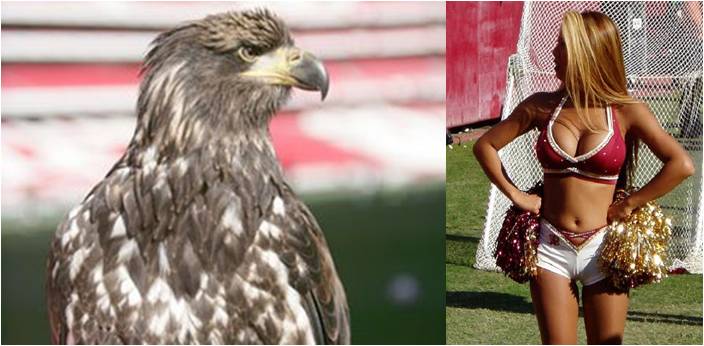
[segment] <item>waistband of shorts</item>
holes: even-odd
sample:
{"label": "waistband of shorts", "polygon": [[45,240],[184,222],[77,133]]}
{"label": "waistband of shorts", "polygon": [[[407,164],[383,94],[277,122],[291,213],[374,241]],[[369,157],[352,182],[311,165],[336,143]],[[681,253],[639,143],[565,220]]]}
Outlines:
{"label": "waistband of shorts", "polygon": [[[547,220],[541,217],[540,220],[541,227],[544,223],[547,229],[558,237],[576,252],[582,249],[598,236],[605,231],[609,229],[609,225],[605,225],[588,232],[593,232],[585,241],[578,245],[575,245],[559,228],[553,225]],[[574,233],[573,231],[569,233]]]}

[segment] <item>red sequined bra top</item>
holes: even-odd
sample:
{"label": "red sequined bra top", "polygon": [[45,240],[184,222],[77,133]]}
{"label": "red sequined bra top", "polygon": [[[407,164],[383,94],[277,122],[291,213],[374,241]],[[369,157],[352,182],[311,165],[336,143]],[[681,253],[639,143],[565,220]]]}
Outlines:
{"label": "red sequined bra top", "polygon": [[599,145],[583,154],[573,157],[561,149],[555,141],[552,130],[553,125],[567,99],[565,95],[553,113],[548,123],[540,132],[536,146],[537,157],[543,169],[544,174],[567,175],[573,175],[577,177],[604,184],[616,184],[620,171],[626,155],[626,146],[620,132],[618,121],[612,113],[612,106],[606,107],[608,130],[607,134]]}

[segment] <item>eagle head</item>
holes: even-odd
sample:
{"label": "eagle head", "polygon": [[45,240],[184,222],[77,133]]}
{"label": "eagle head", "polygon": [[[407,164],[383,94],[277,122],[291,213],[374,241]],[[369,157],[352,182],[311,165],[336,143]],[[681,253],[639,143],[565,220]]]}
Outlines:
{"label": "eagle head", "polygon": [[258,9],[238,12],[229,12],[208,16],[200,20],[187,23],[157,36],[146,56],[142,71],[143,77],[138,103],[138,126],[135,136],[136,141],[161,140],[161,144],[177,140],[183,143],[198,141],[197,137],[222,135],[214,132],[217,128],[234,133],[267,127],[268,121],[289,97],[292,87],[320,92],[324,100],[328,90],[329,77],[323,64],[314,55],[295,46],[288,29],[283,21],[268,10]]}

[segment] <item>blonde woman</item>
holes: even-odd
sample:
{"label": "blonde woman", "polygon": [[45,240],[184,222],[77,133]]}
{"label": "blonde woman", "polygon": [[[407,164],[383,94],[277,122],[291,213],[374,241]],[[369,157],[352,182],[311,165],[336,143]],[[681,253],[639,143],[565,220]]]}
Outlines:
{"label": "blonde woman", "polygon": [[[662,129],[646,104],[629,97],[619,35],[616,26],[606,15],[596,12],[567,12],[563,19],[557,45],[553,50],[556,76],[563,83],[557,91],[534,94],[518,105],[509,117],[484,134],[473,147],[475,155],[489,179],[517,206],[541,215],[537,278],[530,282],[531,294],[543,344],[575,344],[579,297],[577,281],[582,284],[582,300],[588,344],[621,344],[628,307],[628,292],[618,291],[608,283],[598,266],[599,249],[609,222],[629,215],[633,209],[666,194],[694,172],[693,163],[681,146]],[[540,131],[535,150],[544,172],[544,189],[542,197],[524,193],[513,184],[505,173],[498,155],[499,150],[518,136],[534,128]],[[659,173],[648,183],[620,203],[612,203],[615,189],[628,183],[635,168],[638,141],[644,142],[664,164]]]}

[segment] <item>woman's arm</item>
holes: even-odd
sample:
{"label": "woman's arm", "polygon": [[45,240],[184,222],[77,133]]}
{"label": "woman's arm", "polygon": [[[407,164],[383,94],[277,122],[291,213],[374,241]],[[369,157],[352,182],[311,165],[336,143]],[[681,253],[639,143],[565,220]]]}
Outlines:
{"label": "woman's arm", "polygon": [[685,179],[694,174],[694,165],[688,154],[675,139],[668,134],[660,125],[646,104],[642,103],[638,103],[623,106],[621,110],[623,117],[628,123],[628,132],[632,132],[635,136],[644,142],[649,148],[664,164],[660,171],[643,187],[631,195],[621,203],[615,203],[609,210],[609,220],[621,218],[628,216],[632,210],[671,191]]}
{"label": "woman's arm", "polygon": [[479,138],[473,148],[474,155],[485,173],[491,182],[516,205],[521,208],[536,213],[540,210],[541,198],[535,195],[529,195],[519,190],[511,181],[504,170],[498,154],[498,151],[517,137],[534,127],[535,108],[538,95],[532,95],[516,107],[509,117],[492,128]]}

